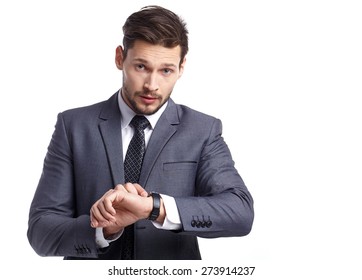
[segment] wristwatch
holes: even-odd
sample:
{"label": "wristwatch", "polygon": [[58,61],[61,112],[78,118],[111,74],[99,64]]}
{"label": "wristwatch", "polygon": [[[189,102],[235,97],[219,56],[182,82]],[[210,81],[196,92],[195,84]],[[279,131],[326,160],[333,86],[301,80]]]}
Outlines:
{"label": "wristwatch", "polygon": [[160,213],[160,210],[161,198],[160,194],[159,194],[155,192],[150,192],[148,196],[152,196],[153,200],[153,208],[151,212],[149,218],[148,216],[148,220],[155,221],[158,217]]}

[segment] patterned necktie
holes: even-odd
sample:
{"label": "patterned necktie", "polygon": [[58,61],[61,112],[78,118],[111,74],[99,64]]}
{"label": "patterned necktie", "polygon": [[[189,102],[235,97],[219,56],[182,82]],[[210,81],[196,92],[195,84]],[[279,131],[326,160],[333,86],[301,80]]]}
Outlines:
{"label": "patterned necktie", "polygon": [[[142,165],[145,149],[145,145],[144,130],[149,124],[148,120],[143,116],[136,115],[132,120],[130,124],[134,129],[134,134],[128,147],[124,163],[125,182],[138,183],[140,175]],[[126,227],[122,235],[123,240],[122,244],[121,259],[131,260],[134,259],[134,225],[129,225],[131,226]]]}
{"label": "patterned necktie", "polygon": [[138,183],[145,150],[145,145],[144,130],[149,124],[148,120],[144,116],[140,116],[136,115],[132,120],[130,124],[134,129],[134,135],[129,145],[125,159],[124,164],[125,178],[126,182]]}

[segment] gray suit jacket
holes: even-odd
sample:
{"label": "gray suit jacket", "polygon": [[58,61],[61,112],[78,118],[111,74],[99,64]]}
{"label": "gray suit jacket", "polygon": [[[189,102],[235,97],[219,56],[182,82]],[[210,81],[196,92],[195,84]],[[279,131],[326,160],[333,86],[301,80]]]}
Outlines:
{"label": "gray suit jacket", "polygon": [[[146,189],[175,197],[182,224],[182,231],[170,231],[157,229],[147,220],[137,222],[135,226],[135,259],[201,259],[196,236],[210,238],[246,235],[250,232],[254,217],[253,200],[243,181],[236,170],[229,150],[221,135],[222,129],[220,120],[198,112],[169,100],[168,106],[158,121],[147,147],[140,178],[140,185]],[[91,228],[89,213],[91,206],[109,189],[120,183],[124,183],[124,171],[122,157],[121,117],[117,100],[117,93],[108,100],[91,106],[69,110],[59,114],[53,135],[46,155],[42,174],[30,208],[28,234],[29,243],[40,256],[63,256],[67,259],[87,258],[118,259],[122,246],[122,238],[103,249],[98,249],[95,242],[95,229]]]}

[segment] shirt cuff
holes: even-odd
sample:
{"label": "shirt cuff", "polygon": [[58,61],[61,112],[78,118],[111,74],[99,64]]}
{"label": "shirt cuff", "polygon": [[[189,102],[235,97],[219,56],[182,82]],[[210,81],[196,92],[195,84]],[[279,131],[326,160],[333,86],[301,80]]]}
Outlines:
{"label": "shirt cuff", "polygon": [[110,243],[118,239],[123,233],[124,229],[123,229],[119,232],[113,235],[106,239],[104,236],[102,227],[97,227],[95,233],[95,238],[98,248],[103,248],[108,247]]}
{"label": "shirt cuff", "polygon": [[182,228],[182,225],[176,203],[174,198],[170,196],[162,194],[159,194],[162,198],[165,209],[166,215],[163,224],[153,221],[152,222],[155,227],[159,229],[170,230],[178,230]]}

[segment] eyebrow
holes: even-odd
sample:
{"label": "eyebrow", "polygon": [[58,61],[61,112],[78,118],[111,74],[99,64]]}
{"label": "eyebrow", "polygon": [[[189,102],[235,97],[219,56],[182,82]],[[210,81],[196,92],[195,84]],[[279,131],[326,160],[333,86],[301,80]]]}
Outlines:
{"label": "eyebrow", "polygon": [[[136,58],[132,60],[134,61],[132,62],[134,62],[138,63],[136,62],[142,63],[147,65],[148,64],[150,63],[146,60],[141,58]],[[172,67],[177,68],[178,66],[172,63],[163,63],[162,66],[165,67]]]}

